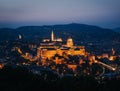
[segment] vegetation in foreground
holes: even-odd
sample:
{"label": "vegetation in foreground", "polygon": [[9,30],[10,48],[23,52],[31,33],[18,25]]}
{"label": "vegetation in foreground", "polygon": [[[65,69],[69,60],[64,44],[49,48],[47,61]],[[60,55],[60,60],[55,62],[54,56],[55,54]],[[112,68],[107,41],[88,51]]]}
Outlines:
{"label": "vegetation in foreground", "polygon": [[[110,80],[108,79],[103,82],[100,83],[91,76],[86,76],[74,77],[66,76],[62,78],[60,78],[55,74],[51,72],[47,71],[40,74],[42,75],[37,75],[32,73],[28,70],[26,68],[18,67],[13,67],[7,66],[0,70],[0,91],[89,91],[87,90],[92,91],[120,91],[120,86],[119,88],[120,80],[120,79],[112,79]],[[47,75],[47,76],[45,75],[46,73]]]}

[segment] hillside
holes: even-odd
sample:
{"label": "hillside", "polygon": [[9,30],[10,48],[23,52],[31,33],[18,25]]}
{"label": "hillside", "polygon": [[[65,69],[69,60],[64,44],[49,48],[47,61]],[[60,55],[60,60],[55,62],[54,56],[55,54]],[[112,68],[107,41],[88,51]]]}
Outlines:
{"label": "hillside", "polygon": [[120,27],[116,28],[114,28],[113,31],[120,33]]}
{"label": "hillside", "polygon": [[23,35],[24,39],[34,39],[39,38],[37,39],[45,38],[45,37],[49,38],[52,30],[54,30],[54,32],[56,36],[57,37],[61,37],[65,39],[71,36],[76,41],[88,41],[105,40],[118,40],[118,42],[120,38],[118,33],[115,32],[109,29],[105,29],[95,26],[81,24],[77,24],[73,23],[71,24],[60,25],[46,26],[26,26],[20,27],[16,29],[11,29],[9,28],[5,29],[7,28],[0,29],[0,40],[13,39],[17,38],[18,34],[19,34]]}

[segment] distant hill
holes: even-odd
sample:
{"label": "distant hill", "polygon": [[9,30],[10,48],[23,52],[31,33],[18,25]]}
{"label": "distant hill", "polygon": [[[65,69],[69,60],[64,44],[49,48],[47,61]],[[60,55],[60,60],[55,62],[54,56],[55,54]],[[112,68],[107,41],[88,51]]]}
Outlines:
{"label": "distant hill", "polygon": [[17,31],[14,30],[16,29],[6,28],[1,28],[0,31],[0,39],[1,41],[4,40],[2,41],[7,40],[14,40],[17,36]]}
{"label": "distant hill", "polygon": [[65,40],[69,37],[71,36],[74,40],[75,41],[77,42],[82,41],[120,41],[120,34],[110,29],[105,29],[100,27],[89,25],[73,23],[69,24],[54,25],[38,26],[25,26],[14,29],[8,28],[1,28],[0,31],[0,40],[10,40],[10,39],[12,40],[17,39],[19,34],[21,34],[22,35],[24,39],[29,40],[37,40],[35,39],[41,40],[43,38],[50,38],[51,32],[53,30],[55,34],[55,37],[61,37],[65,39]]}
{"label": "distant hill", "polygon": [[115,31],[119,33],[120,33],[120,27],[116,28],[114,28],[113,31]]}

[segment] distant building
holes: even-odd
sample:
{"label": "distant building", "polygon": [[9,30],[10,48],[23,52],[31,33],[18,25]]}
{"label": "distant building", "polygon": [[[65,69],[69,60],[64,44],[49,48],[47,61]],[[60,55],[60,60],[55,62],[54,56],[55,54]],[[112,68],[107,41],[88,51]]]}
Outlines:
{"label": "distant building", "polygon": [[18,39],[22,39],[22,35],[19,34],[18,37]]}
{"label": "distant building", "polygon": [[112,47],[112,51],[111,54],[114,55],[115,53],[115,51]]}
{"label": "distant building", "polygon": [[51,40],[49,39],[45,38],[47,39],[43,39],[42,42],[49,42]]}
{"label": "distant building", "polygon": [[39,48],[38,46],[37,57],[38,57],[46,59],[46,58],[50,59],[52,57],[56,54],[60,55],[61,57],[63,54],[72,55],[85,55],[85,47],[83,46],[74,46],[73,39],[71,37],[67,39],[67,43],[66,44],[60,43],[62,42],[62,38],[55,39],[54,37],[54,33],[52,30],[51,37],[51,41],[47,41],[47,40],[40,44]]}
{"label": "distant building", "polygon": [[76,70],[77,66],[76,64],[68,64],[68,68],[73,70],[74,72]]}

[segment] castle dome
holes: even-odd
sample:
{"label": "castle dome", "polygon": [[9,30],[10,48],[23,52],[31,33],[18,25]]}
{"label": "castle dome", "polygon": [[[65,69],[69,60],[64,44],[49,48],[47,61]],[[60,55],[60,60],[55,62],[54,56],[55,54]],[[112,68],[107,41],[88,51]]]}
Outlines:
{"label": "castle dome", "polygon": [[72,47],[73,45],[73,40],[70,36],[67,40],[67,47]]}

